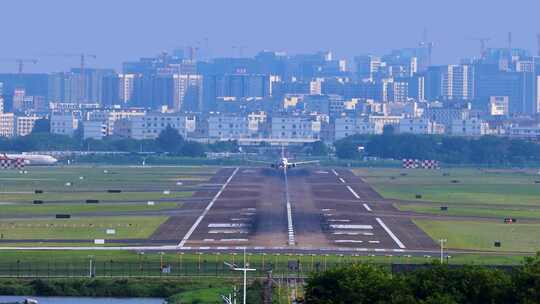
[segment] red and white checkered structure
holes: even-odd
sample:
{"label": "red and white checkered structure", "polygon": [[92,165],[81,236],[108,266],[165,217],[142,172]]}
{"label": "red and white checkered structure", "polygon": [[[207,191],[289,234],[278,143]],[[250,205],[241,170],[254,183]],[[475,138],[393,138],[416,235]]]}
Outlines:
{"label": "red and white checkered structure", "polygon": [[25,163],[24,159],[20,158],[10,158],[5,155],[5,154],[0,156],[0,165],[1,169],[20,169],[24,168],[25,164]]}
{"label": "red and white checkered structure", "polygon": [[402,162],[402,167],[406,169],[419,169],[417,168],[426,169],[440,169],[440,165],[439,161],[433,160],[429,160],[409,159],[403,159]]}

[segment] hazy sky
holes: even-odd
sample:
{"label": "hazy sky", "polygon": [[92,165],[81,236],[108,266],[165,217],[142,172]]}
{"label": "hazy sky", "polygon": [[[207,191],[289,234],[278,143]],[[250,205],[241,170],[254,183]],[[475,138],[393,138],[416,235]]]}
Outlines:
{"label": "hazy sky", "polygon": [[422,37],[423,28],[427,26],[430,39],[435,42],[434,63],[455,63],[462,57],[478,55],[479,42],[466,40],[466,37],[491,37],[490,46],[506,46],[507,32],[513,32],[514,46],[536,51],[536,33],[540,31],[538,19],[540,0],[516,0],[512,1],[490,0],[318,0],[146,0],[0,0],[0,71],[16,71],[16,65],[7,58],[36,58],[41,61],[36,65],[28,65],[26,71],[59,71],[78,64],[78,58],[44,56],[53,53],[72,53],[89,52],[97,55],[97,59],[89,62],[90,66],[119,68],[122,61],[136,59],[142,56],[152,56],[164,50],[169,50],[178,46],[193,45],[207,38],[211,56],[226,56],[239,55],[232,46],[245,46],[244,55],[252,55],[262,49],[281,50],[293,53],[333,50],[337,56],[349,57],[369,52],[382,53],[395,48],[415,46]]}

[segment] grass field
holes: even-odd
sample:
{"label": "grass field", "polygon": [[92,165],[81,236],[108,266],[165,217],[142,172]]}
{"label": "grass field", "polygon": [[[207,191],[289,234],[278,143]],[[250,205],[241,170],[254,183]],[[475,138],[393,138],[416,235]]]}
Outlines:
{"label": "grass field", "polygon": [[[358,169],[353,172],[364,177],[383,197],[405,200],[416,200],[416,194],[422,194],[420,201],[442,202],[451,203],[507,205],[521,205],[540,206],[540,184],[535,184],[535,181],[540,181],[540,177],[536,171],[514,170],[496,170],[490,171],[475,169],[416,170],[377,168],[370,169]],[[407,176],[400,176],[403,172]],[[459,183],[452,183],[455,179]],[[444,176],[445,172],[449,176]]]}
{"label": "grass field", "polygon": [[463,206],[450,204],[448,211],[441,211],[439,205],[429,204],[400,204],[396,203],[395,206],[402,211],[410,211],[429,214],[452,216],[464,216],[487,217],[493,217],[500,218],[501,222],[505,218],[510,217],[520,219],[540,219],[540,209],[536,208],[526,208],[499,207],[495,208],[488,206]]}
{"label": "grass field", "polygon": [[21,203],[5,205],[0,206],[0,209],[3,215],[52,215],[61,213],[75,215],[83,213],[89,213],[104,212],[108,213],[119,212],[137,212],[159,210],[179,208],[182,204],[173,202],[155,202],[155,206],[149,206],[145,203],[103,203],[99,204],[71,203],[57,203],[37,205],[26,203]]}
{"label": "grass field", "polygon": [[94,199],[102,201],[142,201],[149,200],[172,199],[178,199],[192,196],[193,192],[189,191],[176,192],[169,190],[169,194],[165,194],[162,192],[141,192],[131,191],[119,193],[95,192],[69,192],[47,193],[40,194],[28,193],[0,193],[0,202],[31,202],[34,200],[42,200],[46,202],[50,201],[55,202],[84,202],[88,199]]}
{"label": "grass field", "polygon": [[[540,224],[511,224],[471,221],[443,221],[421,220],[415,220],[416,224],[435,240],[444,239],[448,240],[446,247],[456,249],[466,249],[488,251],[504,251],[535,252],[540,251],[540,240],[538,237],[540,234]],[[493,245],[495,241],[499,241],[503,244],[499,249]]]}
{"label": "grass field", "polygon": [[[385,198],[419,202],[410,204],[398,203],[394,204],[401,210],[443,215],[494,217],[512,217],[534,219],[540,219],[540,184],[536,184],[540,177],[535,170],[491,170],[467,169],[423,170],[376,168],[378,169],[358,169],[354,172],[362,176]],[[443,204],[449,207],[448,212],[442,212],[438,209]],[[416,198],[417,194],[421,195],[420,199]]]}
{"label": "grass field", "polygon": [[[53,262],[60,264],[65,263],[81,263],[86,265],[89,255],[95,261],[99,263],[114,261],[124,263],[138,262],[142,260],[151,263],[160,262],[162,255],[158,252],[147,252],[142,255],[134,251],[101,250],[97,251],[85,250],[70,251],[22,250],[0,250],[0,263],[13,263],[17,261],[23,261],[34,264]],[[349,263],[366,262],[385,264],[392,263],[423,263],[430,262],[431,258],[399,255],[389,256],[360,256],[331,254],[307,255],[266,254],[256,253],[247,255],[247,261],[252,266],[265,274],[262,270],[270,264],[276,269],[283,271],[287,269],[289,260],[300,260],[305,270],[309,272],[316,267],[316,263],[329,266]],[[211,263],[222,267],[225,260],[231,263],[241,263],[242,255],[235,253],[187,253],[165,252],[162,259],[166,263],[192,265],[196,265],[200,263]],[[464,264],[517,265],[523,260],[523,255],[501,254],[494,253],[489,255],[473,254],[455,254],[450,261],[451,263]],[[438,259],[435,255],[432,259]]]}
{"label": "grass field", "polygon": [[[102,239],[125,239],[148,238],[168,217],[147,217],[117,217],[87,218],[60,220],[0,220],[0,233],[2,233],[4,240],[17,239],[50,239],[54,240],[69,239],[81,239],[85,240]],[[106,229],[116,229],[116,234],[112,235],[106,235]]]}
{"label": "grass field", "polygon": [[[109,189],[121,189],[125,188],[134,189],[141,187],[150,187],[162,189],[171,189],[177,187],[176,182],[204,182],[219,169],[215,167],[138,167],[116,166],[84,167],[71,166],[67,167],[57,166],[53,167],[26,167],[27,174],[22,174],[16,170],[6,170],[0,171],[0,192],[13,191],[32,191],[37,188],[46,191],[63,191],[76,189],[78,191],[105,191]],[[72,183],[72,187],[66,187],[67,182]]]}

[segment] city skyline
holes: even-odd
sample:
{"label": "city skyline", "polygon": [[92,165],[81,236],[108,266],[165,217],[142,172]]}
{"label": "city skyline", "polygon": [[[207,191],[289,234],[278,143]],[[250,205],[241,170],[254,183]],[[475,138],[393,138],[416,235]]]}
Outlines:
{"label": "city skyline", "polygon": [[[290,54],[309,53],[321,50],[332,50],[337,56],[351,60],[354,56],[369,53],[386,53],[394,49],[417,46],[422,39],[424,29],[428,29],[428,40],[435,42],[433,64],[457,64],[461,58],[477,56],[480,43],[466,38],[490,36],[489,47],[506,47],[507,33],[513,32],[513,45],[536,53],[536,29],[531,27],[531,21],[539,4],[528,0],[509,6],[491,2],[489,7],[481,3],[467,3],[461,0],[448,3],[435,3],[419,0],[403,2],[391,1],[384,6],[374,1],[355,3],[340,1],[329,3],[309,3],[305,1],[286,2],[281,0],[264,3],[237,0],[234,4],[205,1],[178,3],[171,1],[154,1],[152,5],[142,1],[76,3],[60,0],[43,2],[27,0],[3,2],[5,11],[18,13],[7,14],[0,21],[0,26],[5,29],[0,68],[1,72],[15,72],[18,68],[9,58],[37,58],[39,63],[26,66],[28,72],[64,71],[79,64],[76,58],[61,58],[50,54],[87,52],[98,56],[87,64],[92,67],[120,69],[121,63],[179,47],[199,44],[206,54],[201,55],[213,57],[226,57],[253,56],[260,50],[284,51]],[[20,22],[20,15],[33,22]]]}

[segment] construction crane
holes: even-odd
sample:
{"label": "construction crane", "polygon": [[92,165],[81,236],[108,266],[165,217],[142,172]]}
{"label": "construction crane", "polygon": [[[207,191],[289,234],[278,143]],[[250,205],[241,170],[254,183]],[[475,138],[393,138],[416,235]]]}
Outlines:
{"label": "construction crane", "polygon": [[48,56],[72,57],[76,57],[80,58],[80,70],[79,85],[79,102],[83,103],[86,90],[85,73],[86,66],[86,62],[88,58],[96,59],[97,57],[96,55],[87,53],[70,53],[66,54],[52,54]]}
{"label": "construction crane", "polygon": [[469,37],[468,40],[472,40],[477,41],[480,43],[480,57],[481,59],[485,59],[486,55],[486,49],[487,41],[488,43],[491,39],[492,38],[484,37]]}
{"label": "construction crane", "polygon": [[26,63],[37,64],[39,60],[35,59],[30,59],[12,58],[7,58],[5,59],[0,59],[2,61],[13,61],[17,64],[17,68],[18,74],[22,74]]}

